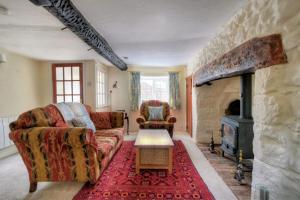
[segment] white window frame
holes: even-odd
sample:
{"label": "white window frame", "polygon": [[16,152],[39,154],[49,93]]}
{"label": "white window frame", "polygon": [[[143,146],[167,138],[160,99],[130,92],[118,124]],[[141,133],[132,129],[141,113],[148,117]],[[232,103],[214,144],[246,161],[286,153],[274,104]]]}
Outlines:
{"label": "white window frame", "polygon": [[[151,75],[141,75],[141,104],[144,101],[150,100],[150,99],[144,98],[143,96],[143,92],[142,81],[147,80],[152,81],[152,86],[154,86],[152,89],[151,93],[151,100],[154,99],[152,100],[157,100],[162,101],[169,102],[169,76],[167,75],[159,75],[155,76]],[[163,80],[167,82],[166,91],[168,93],[165,98],[156,98],[157,96],[153,93],[155,93],[155,82],[157,81],[161,81]]]}
{"label": "white window frame", "polygon": [[[108,75],[107,71],[102,68],[101,66],[97,66],[96,69],[96,107],[97,109],[101,108],[106,107],[109,105],[108,100]],[[102,91],[100,91],[100,88],[102,84]],[[101,79],[101,74],[103,77],[103,79]]]}

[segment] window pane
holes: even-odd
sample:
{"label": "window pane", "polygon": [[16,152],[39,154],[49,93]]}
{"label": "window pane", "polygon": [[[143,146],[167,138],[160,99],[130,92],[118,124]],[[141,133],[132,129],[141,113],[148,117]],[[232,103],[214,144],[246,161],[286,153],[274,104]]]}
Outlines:
{"label": "window pane", "polygon": [[63,90],[63,82],[56,82],[56,93],[59,94],[63,94],[64,93]]}
{"label": "window pane", "polygon": [[96,91],[97,99],[96,103],[97,108],[99,108],[105,106],[107,103],[107,84],[106,77],[107,79],[107,74],[99,69],[97,69],[97,76]]}
{"label": "window pane", "polygon": [[65,102],[72,102],[72,96],[65,96]]}
{"label": "window pane", "polygon": [[169,83],[168,76],[142,76],[141,79],[141,99],[142,101],[151,100],[157,100],[169,102]]}
{"label": "window pane", "polygon": [[72,70],[73,76],[73,80],[80,80],[80,72],[79,67],[73,67]]}
{"label": "window pane", "polygon": [[80,102],[78,103],[82,102],[80,100],[80,95],[74,95],[73,98],[73,102]]}
{"label": "window pane", "polygon": [[64,100],[63,96],[57,96],[57,103],[64,102]]}
{"label": "window pane", "polygon": [[63,68],[61,67],[57,67],[55,68],[56,70],[56,80],[63,80]]}
{"label": "window pane", "polygon": [[64,70],[64,79],[67,80],[71,80],[71,67],[65,67]]}
{"label": "window pane", "polygon": [[80,81],[73,81],[73,94],[80,94]]}
{"label": "window pane", "polygon": [[65,87],[65,91],[64,89],[65,93],[66,94],[72,94],[72,90],[71,81],[65,81],[65,86],[64,84]]}

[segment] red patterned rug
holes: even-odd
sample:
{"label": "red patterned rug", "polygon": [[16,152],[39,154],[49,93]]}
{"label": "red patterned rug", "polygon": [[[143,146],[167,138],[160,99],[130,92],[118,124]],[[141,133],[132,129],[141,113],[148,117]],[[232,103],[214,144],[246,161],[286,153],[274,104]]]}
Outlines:
{"label": "red patterned rug", "polygon": [[74,200],[84,200],[88,199],[93,200],[134,200],[139,199],[144,200],[165,199],[184,199],[188,200],[197,199],[210,200],[214,198],[193,165],[193,164],[182,142],[180,141],[174,141],[175,146],[174,147],[173,172],[169,176],[167,170],[141,170],[141,174],[135,175],[135,152],[133,142],[128,142],[124,141],[122,146],[116,154],[108,167],[94,186],[87,183],[74,198]]}

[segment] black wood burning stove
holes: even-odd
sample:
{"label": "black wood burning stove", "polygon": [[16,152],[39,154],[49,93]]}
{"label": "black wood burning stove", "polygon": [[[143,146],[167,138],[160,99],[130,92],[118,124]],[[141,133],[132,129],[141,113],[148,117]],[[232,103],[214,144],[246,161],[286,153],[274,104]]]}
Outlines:
{"label": "black wood burning stove", "polygon": [[241,96],[240,111],[240,115],[228,115],[223,117],[221,121],[221,131],[222,141],[221,145],[222,153],[223,157],[225,152],[226,153],[237,158],[238,159],[239,151],[242,150],[244,159],[253,159],[253,148],[252,144],[253,140],[253,122],[251,109],[252,105],[252,79],[251,74],[246,74],[241,76]]}

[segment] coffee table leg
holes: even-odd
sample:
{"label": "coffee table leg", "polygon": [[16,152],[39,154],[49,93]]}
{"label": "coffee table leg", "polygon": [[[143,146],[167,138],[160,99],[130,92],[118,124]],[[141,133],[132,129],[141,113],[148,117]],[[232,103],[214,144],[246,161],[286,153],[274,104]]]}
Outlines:
{"label": "coffee table leg", "polygon": [[173,147],[169,147],[169,160],[168,164],[169,162],[168,167],[168,173],[171,174],[172,174],[172,170],[173,160]]}
{"label": "coffee table leg", "polygon": [[136,174],[139,174],[140,170],[140,149],[138,148],[136,148]]}

